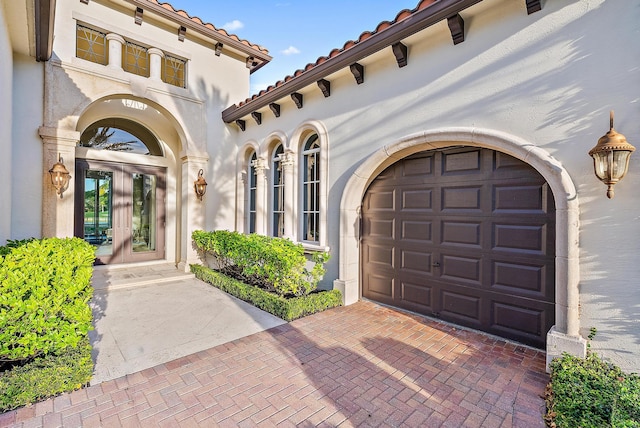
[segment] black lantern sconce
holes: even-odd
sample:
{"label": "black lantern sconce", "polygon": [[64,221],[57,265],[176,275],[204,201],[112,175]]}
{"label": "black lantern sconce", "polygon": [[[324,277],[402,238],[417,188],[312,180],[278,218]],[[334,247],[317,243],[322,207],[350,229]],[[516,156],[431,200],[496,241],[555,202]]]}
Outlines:
{"label": "black lantern sconce", "polygon": [[65,166],[63,162],[63,158],[59,155],[58,163],[57,161],[48,172],[50,173],[52,183],[58,195],[63,199],[63,193],[67,188],[71,177],[69,172]]}
{"label": "black lantern sconce", "polygon": [[194,189],[197,197],[201,202],[203,197],[206,192],[206,189],[207,183],[203,176],[203,169],[200,169],[198,173],[198,178],[194,182]]}

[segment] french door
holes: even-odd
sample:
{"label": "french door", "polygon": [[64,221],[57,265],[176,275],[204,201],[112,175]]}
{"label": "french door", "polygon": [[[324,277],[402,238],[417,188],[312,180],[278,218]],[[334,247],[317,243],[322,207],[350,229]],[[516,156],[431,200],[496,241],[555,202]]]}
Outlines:
{"label": "french door", "polygon": [[136,262],[163,259],[165,250],[165,168],[79,159],[76,162],[75,222],[75,236],[82,238],[96,247],[96,264],[111,264]]}

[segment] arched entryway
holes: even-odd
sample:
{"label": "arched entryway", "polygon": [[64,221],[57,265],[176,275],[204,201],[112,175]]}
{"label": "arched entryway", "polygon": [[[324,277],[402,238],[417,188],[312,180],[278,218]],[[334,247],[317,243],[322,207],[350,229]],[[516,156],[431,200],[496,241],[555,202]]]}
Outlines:
{"label": "arched entryway", "polygon": [[555,205],[552,192],[543,177],[528,164],[498,151],[475,147],[456,146],[415,153],[389,166],[372,181],[365,193],[362,206],[361,275],[363,297],[501,336],[541,348],[545,348],[546,334],[554,324],[555,264]]}

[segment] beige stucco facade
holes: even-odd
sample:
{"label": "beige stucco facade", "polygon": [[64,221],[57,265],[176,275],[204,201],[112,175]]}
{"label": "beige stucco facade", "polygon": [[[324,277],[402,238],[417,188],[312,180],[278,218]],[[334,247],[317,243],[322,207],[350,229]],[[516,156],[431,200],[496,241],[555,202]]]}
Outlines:
{"label": "beige stucco facade", "polygon": [[[297,90],[305,102],[299,109],[288,94],[274,101],[280,108],[277,118],[269,104],[256,107],[261,123],[248,113],[242,117],[246,129],[222,121],[222,111],[248,97],[249,77],[245,53],[233,47],[216,56],[214,39],[189,30],[182,42],[168,19],[145,10],[142,25],[136,24],[126,1],[92,1],[57,2],[53,54],[49,62],[36,62],[23,33],[29,33],[29,2],[3,3],[0,9],[0,54],[12,60],[0,64],[0,92],[11,95],[0,98],[0,139],[5,156],[0,159],[0,181],[12,183],[1,187],[3,203],[0,207],[0,242],[32,236],[73,236],[74,190],[73,182],[61,200],[54,192],[47,172],[60,154],[72,173],[75,158],[129,162],[167,167],[166,259],[183,267],[197,260],[188,237],[196,228],[249,231],[248,180],[251,153],[256,153],[256,233],[272,234],[270,164],[273,150],[282,143],[285,192],[284,235],[313,249],[327,249],[333,254],[322,286],[342,289],[346,305],[361,299],[359,232],[359,208],[368,185],[387,165],[419,151],[459,145],[484,147],[503,152],[528,163],[545,178],[553,192],[556,205],[555,282],[556,325],[547,336],[548,359],[565,351],[583,355],[590,327],[598,330],[591,347],[626,370],[640,371],[640,293],[634,279],[639,276],[640,218],[640,160],[632,154],[628,175],[616,186],[616,198],[607,200],[604,186],[595,178],[588,152],[608,129],[608,110],[616,110],[615,126],[634,146],[640,144],[638,57],[640,46],[634,41],[640,31],[640,8],[632,2],[593,0],[545,2],[541,11],[527,14],[525,1],[485,0],[459,12],[465,23],[465,41],[455,45],[445,19],[403,39],[409,64],[400,68],[390,46],[357,60],[365,68],[364,82],[357,84],[348,66],[321,77],[331,83],[330,95],[325,97],[315,82]],[[132,75],[110,60],[107,66],[76,58],[75,43],[77,21],[104,30],[116,44],[121,37],[188,60],[186,89],[168,85],[156,78]],[[163,157],[108,153],[76,146],[82,132],[98,120],[117,117],[143,124],[160,141]],[[320,144],[319,235],[314,243],[303,240],[300,179],[303,143],[315,133]],[[202,203],[193,195],[193,183],[202,168],[209,186]]]}

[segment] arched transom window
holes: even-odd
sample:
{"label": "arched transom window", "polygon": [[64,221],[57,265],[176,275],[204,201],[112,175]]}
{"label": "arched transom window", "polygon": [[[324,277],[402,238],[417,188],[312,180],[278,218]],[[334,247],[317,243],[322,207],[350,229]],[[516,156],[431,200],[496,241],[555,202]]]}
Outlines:
{"label": "arched transom window", "polygon": [[79,146],[95,149],[156,156],[162,156],[163,154],[161,147],[156,137],[147,129],[141,125],[131,120],[118,118],[104,119],[94,123],[83,132],[80,139]]}

